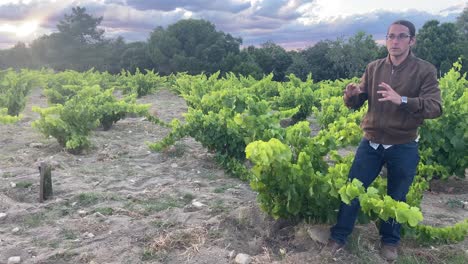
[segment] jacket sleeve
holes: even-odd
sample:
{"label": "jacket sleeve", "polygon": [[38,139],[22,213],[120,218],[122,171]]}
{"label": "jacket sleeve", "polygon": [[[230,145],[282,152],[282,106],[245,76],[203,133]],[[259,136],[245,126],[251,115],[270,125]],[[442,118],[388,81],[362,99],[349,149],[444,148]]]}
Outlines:
{"label": "jacket sleeve", "polygon": [[369,66],[367,66],[365,72],[361,78],[360,84],[359,85],[360,93],[357,95],[350,97],[343,96],[345,97],[343,97],[345,105],[349,108],[355,110],[359,109],[364,103],[368,98],[368,76],[368,72]]}
{"label": "jacket sleeve", "polygon": [[426,72],[426,74],[422,76],[422,83],[420,88],[419,97],[408,98],[408,102],[406,105],[402,105],[402,107],[417,117],[420,117],[426,119],[430,119],[439,117],[442,113],[442,103],[440,90],[438,84],[436,68],[432,66],[430,70]]}

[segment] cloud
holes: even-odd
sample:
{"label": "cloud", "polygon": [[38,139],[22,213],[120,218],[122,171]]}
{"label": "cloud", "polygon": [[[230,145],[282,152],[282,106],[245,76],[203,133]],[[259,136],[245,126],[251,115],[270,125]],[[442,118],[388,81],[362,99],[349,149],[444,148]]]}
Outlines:
{"label": "cloud", "polygon": [[206,11],[192,14],[194,18],[206,19],[215,24],[217,29],[238,37],[241,37],[249,42],[252,38],[249,36],[256,36],[260,35],[265,36],[274,35],[276,31],[281,29],[286,25],[293,23],[301,14],[296,10],[303,4],[311,1],[293,0],[286,1],[284,0],[270,0],[266,1],[253,1],[252,7],[239,13],[233,13],[217,11]]}
{"label": "cloud", "polygon": [[147,0],[127,0],[126,3],[127,5],[139,10],[151,10],[172,11],[179,8],[185,9],[185,10],[197,12],[207,10],[212,10],[236,13],[249,8],[251,6],[250,2],[244,1],[227,0],[223,1],[203,0],[181,0],[177,1],[171,0],[145,1]]}
{"label": "cloud", "polygon": [[209,21],[216,25],[216,28],[224,31],[235,32],[239,32],[239,33],[253,30],[266,32],[275,30],[281,27],[284,23],[284,21],[280,19],[268,17],[254,16],[242,14],[235,14],[215,12],[205,12],[201,13],[194,13],[193,16],[195,18],[204,19]]}
{"label": "cloud", "polygon": [[374,40],[383,40],[389,25],[394,21],[400,19],[406,19],[412,21],[419,30],[427,20],[435,19],[441,22],[453,22],[458,14],[454,14],[446,16],[435,15],[415,10],[409,10],[406,12],[400,13],[384,11],[378,11],[362,15],[337,19],[331,22],[321,22],[314,24],[309,24],[305,25],[297,22],[290,23],[277,29],[271,34],[250,34],[248,33],[243,35],[244,45],[259,45],[268,41],[272,41],[288,49],[306,48],[311,45],[321,40],[335,40],[339,37],[348,38],[354,36],[357,32],[362,31],[373,36]]}
{"label": "cloud", "polygon": [[266,1],[263,1],[255,3],[253,15],[266,17],[275,18],[286,20],[293,20],[300,17],[301,15],[299,11],[300,7],[310,1],[296,0],[270,0]]}
{"label": "cloud", "polygon": [[21,4],[11,4],[1,5],[0,8],[0,21],[15,21],[22,20],[28,17],[32,14],[34,14],[35,10],[30,8],[33,6],[20,3]]}
{"label": "cloud", "polygon": [[153,10],[143,11],[134,9],[130,9],[123,6],[115,6],[115,7],[104,10],[102,14],[104,18],[101,25],[108,28],[121,28],[132,29],[136,31],[152,30],[158,26],[162,26],[165,27],[178,21],[179,20],[187,17],[187,11],[181,10],[175,10],[168,12]]}
{"label": "cloud", "polygon": [[445,14],[455,13],[459,13],[461,9],[468,8],[468,2],[464,4],[461,3],[457,5],[450,6],[447,8],[441,10],[440,13]]}

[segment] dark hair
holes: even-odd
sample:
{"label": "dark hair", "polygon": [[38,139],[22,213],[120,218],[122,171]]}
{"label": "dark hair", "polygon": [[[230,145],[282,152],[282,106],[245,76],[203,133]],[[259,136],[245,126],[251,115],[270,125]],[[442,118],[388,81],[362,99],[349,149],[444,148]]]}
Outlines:
{"label": "dark hair", "polygon": [[398,20],[394,22],[390,25],[402,25],[408,28],[409,30],[410,35],[413,37],[416,35],[416,32],[414,24],[412,22],[405,20]]}

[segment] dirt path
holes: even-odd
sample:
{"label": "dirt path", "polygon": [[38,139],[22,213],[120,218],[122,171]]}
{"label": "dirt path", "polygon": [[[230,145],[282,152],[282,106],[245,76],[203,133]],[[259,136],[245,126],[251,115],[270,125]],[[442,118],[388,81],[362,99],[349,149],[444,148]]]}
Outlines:
{"label": "dirt path", "polygon": [[[256,196],[247,183],[227,176],[213,161],[213,155],[192,139],[185,139],[164,153],[151,153],[145,143],[161,139],[168,133],[168,129],[157,126],[139,118],[129,118],[119,121],[110,131],[95,131],[92,136],[93,148],[80,155],[72,155],[62,150],[54,138],[46,139],[31,127],[31,122],[39,116],[30,110],[32,106],[47,106],[46,100],[37,88],[32,93],[22,121],[16,124],[0,126],[0,213],[6,214],[0,221],[0,263],[6,263],[9,257],[20,256],[23,263],[233,263],[236,253],[250,254],[254,263],[359,263],[369,257],[374,263],[386,263],[377,256],[378,235],[372,225],[358,227],[353,238],[357,246],[335,260],[328,260],[319,256],[320,245],[310,237],[323,234],[328,227],[274,221],[262,213],[255,202]],[[468,201],[467,182],[462,180],[455,186],[463,186],[460,191],[444,194],[427,193],[422,208],[428,223],[439,225],[451,224],[468,217],[468,210],[463,207],[463,201]],[[152,103],[152,111],[165,121],[181,117],[187,108],[183,100],[167,91],[141,98],[140,102]],[[54,198],[44,203],[38,203],[38,163],[45,160],[54,166],[53,175]],[[432,254],[431,249],[421,249],[408,243],[407,253],[420,252]],[[436,251],[450,246],[455,250],[466,250],[467,242],[455,245],[437,247]]]}

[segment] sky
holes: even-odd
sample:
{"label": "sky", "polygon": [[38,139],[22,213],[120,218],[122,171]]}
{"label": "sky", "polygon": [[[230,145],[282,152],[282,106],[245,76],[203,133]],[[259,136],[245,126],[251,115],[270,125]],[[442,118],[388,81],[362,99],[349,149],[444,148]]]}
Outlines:
{"label": "sky", "polygon": [[95,17],[104,17],[100,27],[105,30],[105,36],[111,39],[121,35],[127,42],[146,41],[152,31],[159,26],[166,27],[182,19],[194,18],[207,20],[214,24],[217,30],[242,38],[244,47],[251,45],[258,46],[268,41],[281,45],[287,50],[307,48],[321,40],[333,40],[350,37],[360,30],[372,35],[377,42],[382,42],[389,24],[398,19],[407,19],[413,22],[418,30],[428,20],[435,19],[441,22],[453,22],[468,4],[468,0],[308,0],[141,0],[0,0],[0,49],[10,48],[20,41],[27,43],[43,35],[58,31],[56,26],[65,14],[71,14],[72,7],[78,6],[85,7],[87,12]]}

